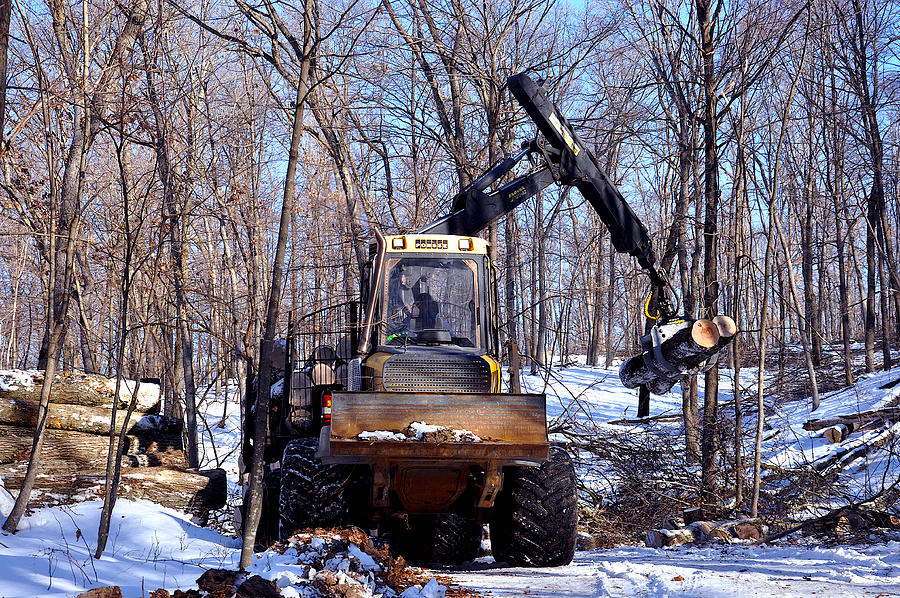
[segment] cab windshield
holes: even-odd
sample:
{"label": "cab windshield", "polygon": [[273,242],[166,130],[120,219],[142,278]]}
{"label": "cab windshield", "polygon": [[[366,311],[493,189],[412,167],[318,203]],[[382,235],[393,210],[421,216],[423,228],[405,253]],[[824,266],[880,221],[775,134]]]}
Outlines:
{"label": "cab windshield", "polygon": [[386,270],[385,326],[382,339],[384,344],[395,345],[448,343],[463,347],[480,347],[479,330],[477,319],[477,265],[473,259],[405,258],[388,259]]}

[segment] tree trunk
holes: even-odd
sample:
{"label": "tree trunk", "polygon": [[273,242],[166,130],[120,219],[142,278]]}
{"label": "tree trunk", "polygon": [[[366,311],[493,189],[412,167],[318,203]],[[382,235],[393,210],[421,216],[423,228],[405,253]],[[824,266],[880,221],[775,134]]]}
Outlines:
{"label": "tree trunk", "polygon": [[[48,339],[47,368],[42,386],[32,447],[27,469],[16,501],[3,526],[7,532],[14,533],[21,518],[24,514],[40,467],[40,457],[49,408],[52,383],[63,345],[70,292],[53,295],[53,303],[48,306],[48,313],[52,314],[50,332]],[[80,218],[74,218],[64,234],[67,240],[65,254],[63,284],[70,288],[74,275],[75,238],[79,233]],[[54,280],[52,269],[56,266],[51,265],[51,280]]]}
{"label": "tree trunk", "polygon": [[606,368],[611,368],[615,357],[613,341],[613,332],[616,297],[616,290],[617,286],[616,281],[616,254],[610,238],[608,249],[608,271],[606,332],[604,339],[605,349],[604,363]]}
{"label": "tree trunk", "polygon": [[[297,90],[282,206],[275,256],[272,269],[272,279],[268,301],[265,330],[260,350],[260,369],[258,381],[255,427],[253,433],[253,450],[248,497],[249,501],[243,533],[243,541],[240,562],[241,570],[251,566],[254,546],[262,509],[263,451],[267,437],[272,364],[272,354],[277,326],[283,279],[283,269],[286,247],[289,236],[290,215],[294,208],[297,166],[303,131],[303,113],[311,65],[309,60],[305,60]],[[313,0],[307,0],[304,22],[304,50],[311,50],[312,27],[310,10]]]}
{"label": "tree trunk", "polygon": [[883,370],[890,370],[892,366],[891,349],[892,339],[891,328],[891,312],[890,307],[891,289],[887,282],[887,278],[884,260],[879,260],[879,282],[881,290],[880,297],[880,309],[882,317],[881,328]]}
{"label": "tree trunk", "polygon": [[869,200],[866,229],[866,286],[864,332],[865,354],[865,372],[875,372],[874,350],[876,319],[875,301],[876,289],[876,262],[875,235],[873,230],[875,214],[871,200]]}
{"label": "tree trunk", "polygon": [[[717,269],[718,247],[718,212],[719,196],[718,173],[719,169],[717,139],[718,126],[717,117],[716,72],[715,65],[716,13],[710,13],[710,0],[697,0],[697,11],[703,67],[702,80],[704,99],[702,122],[704,133],[704,185],[705,209],[703,229],[704,249],[704,312],[710,319],[716,315],[718,308],[719,285]],[[718,447],[718,367],[712,367],[705,375],[704,406],[701,435],[701,503],[711,505],[717,501]]]}
{"label": "tree trunk", "polygon": [[844,251],[845,241],[841,226],[844,211],[842,202],[835,193],[832,197],[835,209],[835,241],[838,263],[838,277],[840,316],[841,334],[843,349],[844,380],[845,384],[850,385],[854,383],[854,377],[852,371],[851,338],[851,330],[849,296],[847,278],[848,274],[845,262]]}
{"label": "tree trunk", "polygon": [[155,146],[160,180],[163,187],[163,197],[167,219],[168,240],[173,266],[173,281],[175,300],[175,378],[176,397],[178,393],[179,383],[183,384],[185,403],[184,415],[186,419],[185,436],[189,467],[199,467],[198,444],[195,402],[195,387],[193,363],[193,341],[186,313],[187,301],[185,288],[187,240],[186,205],[179,208],[169,152],[169,143],[165,120],[155,87],[152,68],[146,68],[149,101],[154,115],[156,142]]}
{"label": "tree trunk", "polygon": [[[599,363],[600,349],[601,330],[603,323],[603,311],[602,307],[603,297],[601,279],[603,272],[604,244],[604,240],[602,236],[597,236],[597,261],[594,267],[594,276],[592,280],[592,288],[590,291],[592,298],[592,302],[590,315],[591,319],[590,334],[590,338],[588,348],[588,364],[594,366]],[[591,220],[595,222],[596,218]]]}
{"label": "tree trunk", "polygon": [[[745,147],[745,124],[746,106],[745,97],[741,96],[740,113],[737,125],[736,138],[737,143],[734,186],[735,235],[732,262],[733,274],[732,291],[733,295],[732,310],[736,331],[742,328],[742,312],[740,300],[744,292],[742,270],[741,264],[746,255],[744,219],[749,208],[746,204],[747,177]],[[735,508],[740,510],[744,497],[743,428],[742,397],[742,390],[740,378],[742,362],[741,339],[739,335],[733,339],[729,352],[731,356],[733,375],[732,381],[735,413],[734,428],[735,494]]]}
{"label": "tree trunk", "polygon": [[[134,251],[138,241],[139,227],[136,235],[133,227],[130,201],[133,178],[130,147],[125,138],[124,130],[119,129],[120,137],[116,148],[119,167],[122,202],[124,238],[125,245],[120,286],[121,292],[118,342],[116,360],[116,378],[114,395],[118,396],[123,383],[125,354],[129,333],[129,306],[134,277],[132,266]],[[136,398],[141,390],[139,378],[118,434],[116,428],[118,402],[114,400],[110,416],[109,438],[104,489],[104,501],[98,529],[98,544],[94,556],[99,559],[105,549],[108,538],[110,521],[115,504],[119,485],[126,430],[137,405]],[[189,459],[187,464],[191,467],[196,467]],[[141,219],[143,215],[138,211],[136,218]]]}
{"label": "tree trunk", "polygon": [[[10,18],[11,14],[12,0],[0,0],[0,141],[3,141],[5,124],[6,108],[7,74],[7,62]],[[0,151],[5,150],[5,143],[0,143]]]}
{"label": "tree trunk", "polygon": [[[546,244],[547,240],[542,227],[540,227],[541,235],[535,240],[538,244],[537,250],[538,254],[537,265],[538,287],[538,310],[537,335],[534,354],[535,362],[542,366],[551,366],[548,359],[548,339],[549,301],[547,289],[547,282],[548,272],[546,254]],[[538,194],[538,203],[542,202],[543,196]]]}
{"label": "tree trunk", "polygon": [[[790,255],[786,239],[778,219],[777,212],[773,212],[775,215],[774,222],[785,260],[783,273],[788,282],[792,304],[798,323],[801,319],[801,308],[799,296],[794,279],[790,274]],[[816,377],[816,372],[810,347],[810,342],[802,326],[798,326],[798,330],[801,340],[809,379],[812,398],[812,410],[817,410],[820,402]],[[808,326],[807,330],[812,329]]]}
{"label": "tree trunk", "polygon": [[813,365],[817,367],[821,365],[821,343],[819,339],[819,332],[816,325],[817,317],[821,310],[813,285],[813,272],[814,264],[813,247],[814,225],[814,203],[810,188],[812,184],[812,174],[808,173],[809,180],[804,186],[804,203],[805,207],[801,224],[801,264],[804,292],[804,320],[801,333],[810,340],[811,352]]}

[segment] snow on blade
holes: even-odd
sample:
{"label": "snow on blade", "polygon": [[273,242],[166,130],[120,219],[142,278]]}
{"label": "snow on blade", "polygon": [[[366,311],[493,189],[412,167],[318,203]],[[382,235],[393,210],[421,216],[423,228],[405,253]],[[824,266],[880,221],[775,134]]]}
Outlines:
{"label": "snow on blade", "polygon": [[363,431],[356,436],[360,440],[364,440],[369,441],[373,440],[384,441],[403,441],[407,440],[407,436],[403,434],[382,430],[376,431]]}
{"label": "snow on blade", "polygon": [[395,441],[399,442],[408,441],[443,442],[481,442],[483,439],[467,429],[455,429],[448,427],[429,424],[422,422],[412,422],[403,433],[385,430],[369,431],[363,431],[356,436],[357,440],[372,441]]}

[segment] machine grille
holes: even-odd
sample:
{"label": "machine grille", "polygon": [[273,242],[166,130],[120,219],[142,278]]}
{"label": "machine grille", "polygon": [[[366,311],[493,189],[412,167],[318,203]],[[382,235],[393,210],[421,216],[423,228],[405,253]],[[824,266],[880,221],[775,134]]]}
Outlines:
{"label": "machine grille", "polygon": [[490,367],[486,361],[477,356],[449,356],[434,357],[417,355],[413,353],[403,353],[395,356],[387,360],[384,366],[383,381],[385,390],[393,392],[442,392],[485,393],[490,391],[491,383]]}

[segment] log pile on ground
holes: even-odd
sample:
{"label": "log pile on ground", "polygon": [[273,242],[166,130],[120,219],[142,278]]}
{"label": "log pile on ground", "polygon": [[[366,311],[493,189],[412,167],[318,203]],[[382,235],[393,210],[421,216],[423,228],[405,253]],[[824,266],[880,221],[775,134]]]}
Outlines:
{"label": "log pile on ground", "polygon": [[[117,434],[126,426],[122,476],[119,495],[131,499],[142,498],[195,515],[201,521],[205,521],[209,511],[224,506],[226,491],[224,470],[192,471],[187,469],[183,447],[181,421],[160,415],[160,389],[158,383],[125,381],[116,397],[115,380],[92,374],[61,372],[54,377],[41,457],[41,469],[32,498],[32,506],[47,506],[102,496],[109,443],[113,404],[118,405],[114,429]],[[0,475],[6,487],[11,490],[21,486],[29,459],[37,417],[43,371],[0,371]],[[136,409],[126,425],[125,418],[128,406],[136,390]]]}
{"label": "log pile on ground", "polygon": [[[849,536],[868,536],[878,530],[895,531],[900,529],[900,515],[884,511],[852,505],[848,505],[831,511],[823,516],[811,519],[768,535],[768,527],[759,520],[746,519],[722,521],[695,521],[685,524],[675,520],[668,520],[663,528],[648,531],[645,537],[646,546],[655,548],[680,546],[686,544],[725,543],[729,544],[737,540],[746,540],[758,544],[779,540],[796,532],[828,537],[838,541],[846,541]],[[691,521],[690,515],[686,510],[684,520]]]}
{"label": "log pile on ground", "polygon": [[838,443],[843,441],[851,434],[857,431],[864,430],[892,423],[900,420],[900,407],[888,407],[875,410],[864,411],[836,417],[821,419],[811,419],[803,424],[803,428],[808,431],[822,431],[822,435],[833,443]]}
{"label": "log pile on ground", "polygon": [[893,444],[900,433],[900,406],[888,406],[883,408],[858,412],[829,418],[811,419],[802,425],[805,430],[816,433],[826,439],[830,444],[841,445],[812,463],[814,470],[823,475],[827,475],[839,472],[859,459],[870,455],[879,449]]}
{"label": "log pile on ground", "polygon": [[666,527],[648,531],[645,537],[645,545],[652,548],[673,547],[688,544],[723,543],[729,544],[737,540],[745,540],[754,541],[764,537],[769,529],[759,520],[742,519],[723,521],[698,521],[682,526],[672,522],[668,522]]}
{"label": "log pile on ground", "polygon": [[900,516],[888,512],[871,509],[855,507],[846,507],[830,514],[826,517],[811,521],[805,528],[809,533],[826,535],[841,538],[855,534],[867,534],[876,529],[900,530]]}

